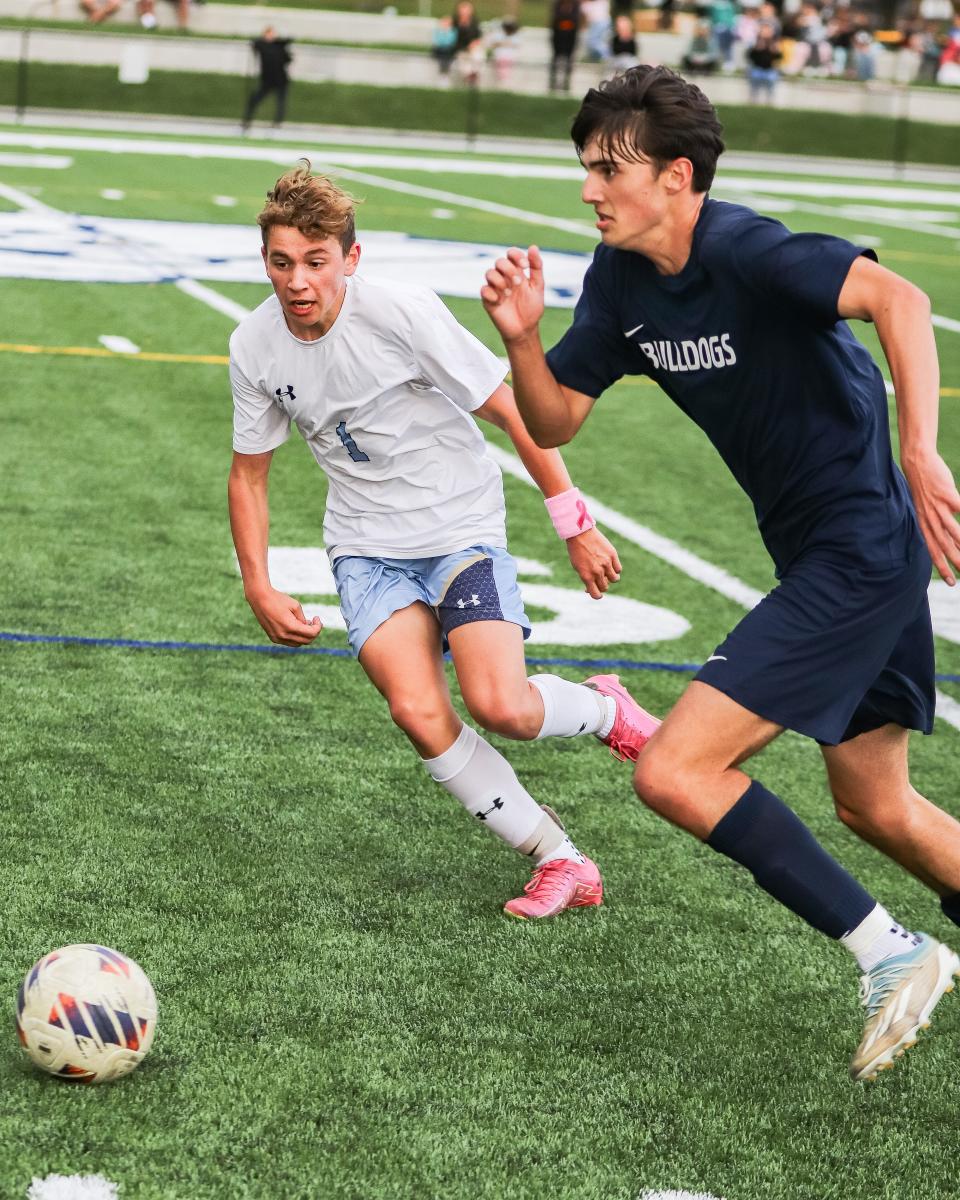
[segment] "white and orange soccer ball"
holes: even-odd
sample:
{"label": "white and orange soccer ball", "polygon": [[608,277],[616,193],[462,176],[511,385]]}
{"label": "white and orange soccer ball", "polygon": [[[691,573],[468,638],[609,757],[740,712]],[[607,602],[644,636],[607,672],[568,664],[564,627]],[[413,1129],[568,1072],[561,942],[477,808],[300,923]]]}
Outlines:
{"label": "white and orange soccer ball", "polygon": [[138,964],[116,950],[93,944],[74,944],[50,952],[32,967],[18,990],[16,1025],[19,1038],[30,1059],[45,1071],[59,1078],[90,1084],[106,1082],[128,1074],[143,1060],[153,1041],[157,1018],[157,1003],[151,982]]}

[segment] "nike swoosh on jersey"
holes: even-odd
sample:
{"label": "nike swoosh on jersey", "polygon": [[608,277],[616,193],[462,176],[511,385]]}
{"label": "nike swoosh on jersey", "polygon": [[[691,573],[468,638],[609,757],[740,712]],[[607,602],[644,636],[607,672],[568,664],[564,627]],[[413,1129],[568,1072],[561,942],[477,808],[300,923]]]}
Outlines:
{"label": "nike swoosh on jersey", "polygon": [[637,326],[629,331],[625,331],[624,334],[625,337],[630,337],[644,327],[644,323],[642,323]]}
{"label": "nike swoosh on jersey", "polygon": [[728,661],[726,656],[713,655],[708,658],[707,662],[714,661]]}

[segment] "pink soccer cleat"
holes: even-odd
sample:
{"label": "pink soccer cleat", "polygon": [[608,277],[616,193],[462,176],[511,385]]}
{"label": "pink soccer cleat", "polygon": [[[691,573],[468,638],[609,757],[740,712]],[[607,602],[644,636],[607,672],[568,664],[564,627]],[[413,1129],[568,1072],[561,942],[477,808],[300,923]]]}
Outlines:
{"label": "pink soccer cleat", "polygon": [[588,858],[582,864],[570,859],[553,859],[535,868],[531,881],[524,886],[524,895],[507,902],[503,911],[520,919],[552,917],[569,908],[584,906],[599,906],[602,902],[603,889],[602,880],[596,865]]}
{"label": "pink soccer cleat", "polygon": [[620,684],[618,675],[596,675],[584,681],[585,685],[615,700],[617,710],[612,729],[601,741],[610,748],[611,752],[618,760],[635,762],[643,748],[661,724],[660,720],[650,714],[640,707],[625,688]]}

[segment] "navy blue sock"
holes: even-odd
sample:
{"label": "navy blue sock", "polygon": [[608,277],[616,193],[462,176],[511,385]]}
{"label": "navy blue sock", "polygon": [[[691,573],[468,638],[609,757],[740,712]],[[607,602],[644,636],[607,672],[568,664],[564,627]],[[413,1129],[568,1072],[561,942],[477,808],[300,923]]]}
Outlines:
{"label": "navy blue sock", "polygon": [[754,780],[740,799],[722,818],[707,839],[706,844],[750,870],[759,886],[815,928],[837,940],[858,926],[877,903],[819,844],[801,820],[775,795]]}
{"label": "navy blue sock", "polygon": [[958,892],[942,897],[940,902],[943,914],[956,924],[960,926],[960,892]]}

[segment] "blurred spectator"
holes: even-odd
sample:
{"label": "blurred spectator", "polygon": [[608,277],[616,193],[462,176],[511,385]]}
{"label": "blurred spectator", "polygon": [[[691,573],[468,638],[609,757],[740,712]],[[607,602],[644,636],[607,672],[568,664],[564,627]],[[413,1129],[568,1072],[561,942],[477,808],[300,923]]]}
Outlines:
{"label": "blurred spectator", "polygon": [[794,31],[797,41],[789,66],[790,73],[798,73],[809,68],[812,73],[827,74],[832,60],[832,48],[828,42],[826,29],[817,6],[813,3],[802,3],[800,11],[794,22]]}
{"label": "blurred spectator", "polygon": [[580,20],[580,11],[579,0],[554,0],[551,15],[551,44],[552,54],[549,72],[549,91],[569,91],[572,61],[575,50]]}
{"label": "blurred spectator", "polygon": [[453,27],[453,16],[445,15],[439,18],[434,28],[432,35],[431,53],[438,65],[440,86],[450,86],[450,69],[456,52],[457,34]]}
{"label": "blurred spectator", "polygon": [[682,59],[683,70],[689,73],[697,73],[708,74],[713,73],[720,64],[708,21],[702,20],[697,23],[693,36],[686,52]]}
{"label": "blurred spectator", "polygon": [[453,19],[453,28],[456,34],[455,51],[455,59],[458,75],[461,81],[469,86],[476,85],[483,63],[484,52],[482,33],[472,0],[459,0],[454,10]]}
{"label": "blurred spectator", "polygon": [[663,31],[673,31],[673,16],[675,8],[675,0],[661,0],[658,22],[659,29]]}
{"label": "blurred spectator", "polygon": [[475,7],[471,0],[459,0],[455,7],[452,19],[452,26],[456,34],[455,51],[460,52],[469,49],[472,44],[481,39],[482,33],[477,17]]}
{"label": "blurred spectator", "polygon": [[509,85],[519,50],[519,24],[513,17],[505,17],[488,41],[488,47],[498,85],[505,87]]}
{"label": "blurred spectator", "polygon": [[[87,15],[89,20],[93,23],[99,23],[107,19],[120,8],[122,0],[80,0],[80,6]],[[154,0],[137,0],[136,11],[141,26],[146,29],[156,28],[157,22],[154,10]]]}
{"label": "blurred spectator", "polygon": [[852,65],[856,78],[863,83],[873,80],[876,74],[876,52],[877,46],[872,35],[868,29],[862,28],[857,30],[853,37],[852,56]]}
{"label": "blurred spectator", "polygon": [[616,71],[624,71],[639,64],[637,42],[632,17],[622,13],[615,18],[611,47],[612,65]]}
{"label": "blurred spectator", "polygon": [[778,64],[782,57],[779,40],[772,25],[761,22],[755,42],[747,51],[747,72],[751,102],[763,102],[772,103],[775,89],[779,76]]}
{"label": "blurred spectator", "polygon": [[737,52],[745,55],[747,50],[754,45],[758,34],[760,20],[758,8],[748,5],[738,13],[735,29],[735,45]]}
{"label": "blurred spectator", "polygon": [[956,61],[958,54],[960,54],[960,8],[953,14],[951,26],[947,34],[947,38],[948,50],[952,45],[954,56],[952,61]]}
{"label": "blurred spectator", "polygon": [[273,26],[267,26],[260,37],[252,41],[251,46],[259,62],[260,79],[258,88],[249,96],[242,123],[244,132],[250,127],[256,107],[272,92],[275,96],[274,126],[279,126],[284,120],[289,81],[288,66],[292,59],[292,53],[289,49],[292,39],[278,37]]}
{"label": "blurred spectator", "polygon": [[946,43],[943,49],[937,74],[937,82],[950,85],[960,85],[960,11],[954,14],[951,27],[946,36]]}
{"label": "blurred spectator", "polygon": [[838,7],[826,27],[827,39],[832,49],[832,70],[835,75],[844,75],[852,62],[851,57],[854,38],[856,31],[849,7]]}
{"label": "blurred spectator", "polygon": [[610,52],[609,48],[612,29],[611,23],[610,0],[581,0],[581,14],[585,28],[585,58],[589,61],[606,61]]}
{"label": "blurred spectator", "polygon": [[920,28],[912,35],[910,43],[917,56],[917,64],[916,82],[936,83],[942,48],[938,22],[929,21],[921,24]]}
{"label": "blurred spectator", "polygon": [[712,0],[709,11],[712,34],[723,69],[733,69],[733,50],[737,18],[737,10],[732,0]]}
{"label": "blurred spectator", "polygon": [[[182,31],[187,29],[189,14],[191,0],[170,0],[176,9],[178,28]],[[207,0],[195,0],[199,3],[205,3]]]}
{"label": "blurred spectator", "polygon": [[782,36],[783,31],[777,7],[771,0],[764,0],[759,9],[759,21],[764,23],[771,27],[773,31],[773,36],[779,41]]}
{"label": "blurred spectator", "polygon": [[951,0],[920,0],[918,14],[921,19],[934,22],[949,21],[953,15],[954,9]]}

